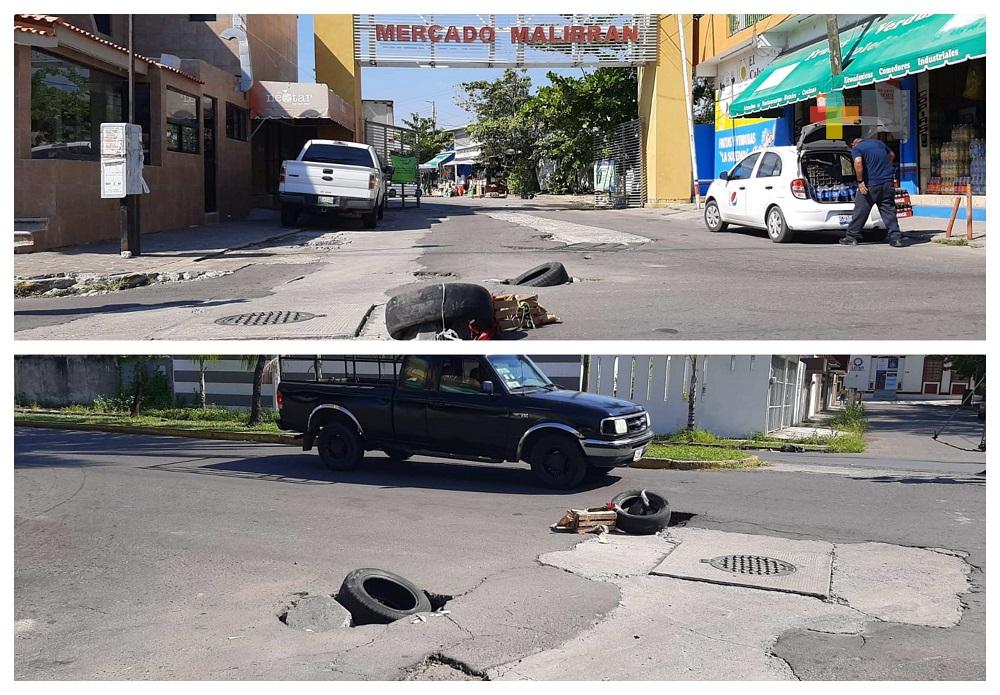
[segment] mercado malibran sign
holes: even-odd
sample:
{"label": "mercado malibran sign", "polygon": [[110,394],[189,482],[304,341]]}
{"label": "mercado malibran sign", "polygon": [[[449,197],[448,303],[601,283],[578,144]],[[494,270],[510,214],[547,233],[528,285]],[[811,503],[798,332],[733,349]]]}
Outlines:
{"label": "mercado malibran sign", "polygon": [[656,15],[633,15],[617,14],[597,15],[569,14],[565,15],[354,15],[355,53],[360,63],[367,66],[462,67],[561,67],[584,66],[634,66],[656,61]]}

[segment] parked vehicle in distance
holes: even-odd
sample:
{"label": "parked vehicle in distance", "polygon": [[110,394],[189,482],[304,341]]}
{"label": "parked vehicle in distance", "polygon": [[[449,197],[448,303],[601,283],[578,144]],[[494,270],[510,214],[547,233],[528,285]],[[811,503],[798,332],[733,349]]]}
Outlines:
{"label": "parked vehicle in distance", "polygon": [[[323,463],[332,470],[352,470],[361,464],[366,450],[383,450],[391,459],[404,460],[415,454],[499,463],[526,461],[541,484],[561,490],[578,486],[588,473],[600,474],[639,459],[653,436],[648,415],[641,406],[621,399],[564,389],[552,383],[527,356],[506,355],[502,356],[418,356],[392,357],[282,358],[282,378],[277,391],[280,428],[302,434],[303,451],[316,447]],[[287,378],[309,372],[313,380]]]}
{"label": "parked vehicle in distance", "polygon": [[[792,240],[798,231],[846,230],[851,220],[857,186],[849,142],[861,134],[861,126],[843,125],[843,140],[826,140],[826,123],[814,123],[803,128],[797,146],[766,147],[753,152],[713,182],[707,191],[704,218],[708,231],[723,232],[732,224],[765,230],[772,241],[783,244]],[[877,210],[874,206],[865,227],[865,238],[872,241],[883,241],[888,234]]]}
{"label": "parked vehicle in distance", "polygon": [[374,149],[367,144],[330,140],[311,140],[306,142],[296,159],[284,161],[281,166],[278,191],[281,208],[281,222],[283,226],[295,226],[302,212],[334,212],[360,215],[365,228],[375,228],[379,219],[383,217],[386,199],[386,179],[392,175],[392,167],[383,165]]}

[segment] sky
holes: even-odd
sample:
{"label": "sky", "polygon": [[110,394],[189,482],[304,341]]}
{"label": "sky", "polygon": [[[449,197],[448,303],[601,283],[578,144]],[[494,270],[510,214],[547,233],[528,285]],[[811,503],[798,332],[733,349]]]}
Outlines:
{"label": "sky", "polygon": [[[415,111],[425,117],[431,115],[433,101],[436,107],[439,128],[468,124],[472,120],[470,115],[454,103],[454,96],[460,93],[459,84],[473,80],[498,78],[501,71],[496,69],[476,69],[458,68],[438,69],[416,68],[362,68],[362,99],[388,99],[394,101],[394,112],[397,125]],[[315,82],[315,70],[313,24],[312,15],[298,15],[298,46],[299,82]],[[528,69],[533,84],[536,88],[547,84],[546,74],[549,69]],[[580,69],[559,69],[551,71],[559,74],[580,76]]]}

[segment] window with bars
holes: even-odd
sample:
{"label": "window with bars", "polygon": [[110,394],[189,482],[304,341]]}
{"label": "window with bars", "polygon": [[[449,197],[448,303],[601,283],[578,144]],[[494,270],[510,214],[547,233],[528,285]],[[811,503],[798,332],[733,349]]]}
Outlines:
{"label": "window with bars", "polygon": [[726,16],[728,17],[728,32],[730,36],[752,27],[757,23],[772,15],[769,14],[731,14]]}
{"label": "window with bars", "polygon": [[226,105],[226,136],[231,139],[245,141],[249,139],[249,116],[247,110],[227,102]]}

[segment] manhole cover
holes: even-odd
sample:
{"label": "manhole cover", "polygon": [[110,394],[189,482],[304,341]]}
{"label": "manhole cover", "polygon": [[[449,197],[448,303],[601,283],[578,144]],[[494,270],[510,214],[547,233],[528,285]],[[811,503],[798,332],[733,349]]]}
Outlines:
{"label": "manhole cover", "polygon": [[718,569],[736,574],[778,576],[791,574],[796,571],[796,567],[789,563],[774,558],[754,555],[725,555],[702,561]]}
{"label": "manhole cover", "polygon": [[316,318],[317,315],[305,312],[293,311],[270,311],[266,312],[257,312],[228,316],[217,319],[215,323],[219,325],[234,326],[258,326],[284,324],[300,322]]}

